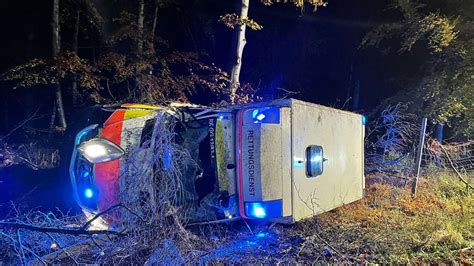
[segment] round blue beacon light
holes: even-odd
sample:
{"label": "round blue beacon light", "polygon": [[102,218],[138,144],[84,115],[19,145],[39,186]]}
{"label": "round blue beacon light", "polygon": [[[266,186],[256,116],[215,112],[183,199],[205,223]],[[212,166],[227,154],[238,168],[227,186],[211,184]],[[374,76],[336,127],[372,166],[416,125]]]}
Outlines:
{"label": "round blue beacon light", "polygon": [[88,188],[89,189],[85,189],[84,194],[85,197],[90,199],[91,198],[94,196],[94,193],[92,189]]}

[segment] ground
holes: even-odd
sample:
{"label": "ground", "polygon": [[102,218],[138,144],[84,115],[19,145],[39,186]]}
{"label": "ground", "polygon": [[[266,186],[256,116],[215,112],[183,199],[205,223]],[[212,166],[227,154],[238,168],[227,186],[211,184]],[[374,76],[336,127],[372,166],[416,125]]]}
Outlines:
{"label": "ground", "polygon": [[[109,238],[92,236],[101,246],[84,244],[75,260],[90,263],[104,262],[124,264],[149,262],[159,264],[165,263],[173,265],[196,263],[210,264],[219,263],[242,263],[249,264],[276,263],[301,264],[323,263],[350,263],[419,264],[426,263],[472,265],[474,260],[474,194],[455,175],[437,175],[437,177],[425,177],[421,179],[416,197],[412,197],[410,185],[378,175],[367,178],[366,196],[358,201],[315,217],[289,225],[269,224],[239,221],[226,224],[189,225],[186,230],[174,223],[150,226],[145,224],[133,229],[126,237]],[[28,248],[38,247],[38,242],[34,242],[35,237],[41,236],[46,249],[40,252],[47,252],[53,242],[43,234],[28,234],[22,230],[22,239]],[[71,257],[65,256],[51,257],[56,263],[69,264],[74,262]],[[75,243],[84,243],[90,238],[82,238],[82,242],[75,238],[67,238]],[[17,253],[11,253],[8,258],[13,262]],[[466,180],[473,183],[474,175]],[[0,249],[0,255],[6,250]],[[32,263],[37,258],[31,257]]]}
{"label": "ground", "polygon": [[277,225],[271,226],[265,225],[251,226],[252,232],[244,226],[238,230],[225,230],[207,229],[208,244],[217,247],[197,256],[199,262],[234,262],[259,263],[298,262],[303,263],[326,262],[391,263],[451,263],[472,264],[474,255],[474,194],[466,190],[465,185],[457,180],[456,176],[445,176],[438,178],[424,178],[420,187],[417,196],[412,198],[409,187],[390,185],[369,180],[365,199],[313,218],[288,226]]}

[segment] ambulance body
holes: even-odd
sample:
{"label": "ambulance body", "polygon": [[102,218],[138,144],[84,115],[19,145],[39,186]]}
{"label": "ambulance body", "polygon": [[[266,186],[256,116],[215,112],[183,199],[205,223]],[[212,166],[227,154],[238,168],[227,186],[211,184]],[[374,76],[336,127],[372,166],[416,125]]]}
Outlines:
{"label": "ambulance body", "polygon": [[[190,148],[190,152],[200,164],[200,169],[184,177],[195,187],[187,189],[196,195],[189,199],[195,202],[195,208],[197,215],[195,220],[257,219],[285,223],[292,223],[330,210],[362,198],[364,189],[364,117],[357,114],[292,99],[275,101],[218,108],[188,105],[174,106],[171,112],[169,108],[140,105],[124,105],[117,109],[104,124],[90,127],[80,132],[77,137],[70,169],[71,178],[77,202],[89,212],[98,212],[118,203],[120,191],[127,188],[120,187],[120,180],[129,159],[125,154],[132,148],[140,145],[150,124],[156,123],[154,118],[158,112],[168,112],[171,119],[177,119],[181,123],[193,123],[176,133],[184,138],[183,143],[196,143],[183,145]],[[94,158],[99,150],[100,159]],[[153,145],[142,149],[154,149]],[[82,182],[85,174],[87,182]]]}

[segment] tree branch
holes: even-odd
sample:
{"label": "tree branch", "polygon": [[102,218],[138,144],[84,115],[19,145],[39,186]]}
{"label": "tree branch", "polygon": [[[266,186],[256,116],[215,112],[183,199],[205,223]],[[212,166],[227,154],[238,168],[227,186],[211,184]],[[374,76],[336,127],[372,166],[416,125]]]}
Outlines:
{"label": "tree branch", "polygon": [[52,233],[67,234],[77,236],[87,236],[97,234],[110,234],[118,236],[125,236],[125,233],[119,232],[112,230],[85,230],[81,228],[62,228],[48,227],[36,226],[28,224],[12,222],[0,222],[0,228],[5,228],[24,229],[32,231],[40,232],[45,233]]}

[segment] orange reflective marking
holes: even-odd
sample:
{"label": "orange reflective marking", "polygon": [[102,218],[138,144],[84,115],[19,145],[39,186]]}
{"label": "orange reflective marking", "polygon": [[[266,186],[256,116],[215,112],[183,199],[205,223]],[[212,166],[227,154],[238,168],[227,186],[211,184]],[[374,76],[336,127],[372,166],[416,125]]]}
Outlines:
{"label": "orange reflective marking", "polygon": [[118,109],[120,110],[116,110],[107,120],[104,124],[104,128],[105,128],[110,125],[115,123],[123,121],[126,110],[124,110]]}
{"label": "orange reflective marking", "polygon": [[[120,171],[120,160],[116,160],[112,161],[95,164],[94,171],[97,187],[99,190],[99,211],[105,210],[114,205],[119,204],[119,193],[120,191],[118,179]],[[125,110],[116,110],[104,124],[104,127],[101,132],[102,137],[107,139],[118,145],[121,145],[121,137],[123,126],[123,122],[125,114]]]}

